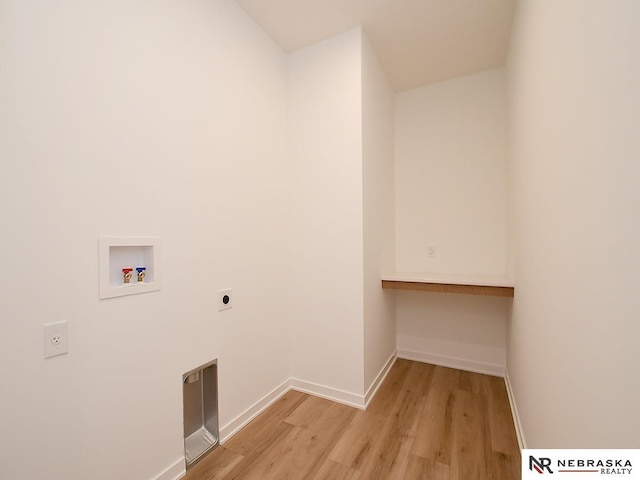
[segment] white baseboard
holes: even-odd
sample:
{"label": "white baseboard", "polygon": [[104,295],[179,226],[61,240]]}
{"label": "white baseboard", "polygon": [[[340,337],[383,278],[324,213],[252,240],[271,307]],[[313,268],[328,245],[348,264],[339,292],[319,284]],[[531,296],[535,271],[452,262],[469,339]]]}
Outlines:
{"label": "white baseboard", "polygon": [[291,389],[337,402],[360,409],[365,409],[365,400],[364,396],[313,383],[291,378]]}
{"label": "white baseboard", "polygon": [[170,467],[153,480],[178,480],[182,478],[186,473],[185,457],[181,457]]}
{"label": "white baseboard", "polygon": [[522,427],[515,400],[509,376],[507,371],[504,378],[508,397],[511,408],[517,438],[520,449],[522,450],[527,448]]}
{"label": "white baseboard", "polygon": [[226,425],[220,428],[220,443],[222,444],[230,438],[242,428],[276,401],[291,389],[291,380],[287,380],[266,395]]}
{"label": "white baseboard", "polygon": [[224,443],[247,424],[290,390],[294,390],[324,398],[361,409],[365,407],[363,396],[324,386],[296,379],[290,378],[279,386],[273,390],[226,425],[220,428],[220,444]]}
{"label": "white baseboard", "polygon": [[389,371],[393,365],[397,357],[397,351],[394,351],[381,370],[365,394],[365,409],[367,405],[368,406],[381,384],[386,377]]}
{"label": "white baseboard", "polygon": [[436,354],[399,349],[397,354],[398,358],[423,362],[451,368],[500,377],[504,377],[506,368],[502,365],[493,364],[463,359]]}
{"label": "white baseboard", "polygon": [[[224,443],[236,433],[290,390],[294,390],[330,400],[360,409],[365,409],[366,405],[372,399],[397,357],[396,351],[386,363],[365,395],[359,395],[306,381],[291,378],[286,381],[263,397],[250,407],[220,429],[220,444]],[[172,466],[154,480],[177,480],[185,476],[185,460],[183,456]]]}

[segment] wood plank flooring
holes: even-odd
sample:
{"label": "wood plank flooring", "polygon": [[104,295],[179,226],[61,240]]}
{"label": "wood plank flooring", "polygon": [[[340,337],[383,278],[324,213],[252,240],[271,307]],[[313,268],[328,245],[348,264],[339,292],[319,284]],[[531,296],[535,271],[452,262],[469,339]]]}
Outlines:
{"label": "wood plank flooring", "polygon": [[361,410],[291,390],[223,445],[218,447],[189,471],[184,480],[514,480],[520,479],[520,454],[503,379],[399,359],[395,363],[366,411]]}

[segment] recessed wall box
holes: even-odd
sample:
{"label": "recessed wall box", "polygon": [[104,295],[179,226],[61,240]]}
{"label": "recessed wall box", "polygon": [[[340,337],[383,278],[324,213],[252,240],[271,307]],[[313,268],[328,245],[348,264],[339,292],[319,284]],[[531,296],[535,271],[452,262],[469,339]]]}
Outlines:
{"label": "recessed wall box", "polygon": [[[160,241],[159,237],[100,237],[99,242],[99,290],[101,299],[143,293],[160,290],[161,286]],[[143,268],[144,276],[132,274],[127,282],[122,269]]]}

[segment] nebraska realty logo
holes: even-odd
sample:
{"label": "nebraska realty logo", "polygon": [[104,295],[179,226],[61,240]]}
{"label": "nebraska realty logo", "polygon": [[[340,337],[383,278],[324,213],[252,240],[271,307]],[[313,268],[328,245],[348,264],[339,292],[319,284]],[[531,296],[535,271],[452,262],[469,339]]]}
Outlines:
{"label": "nebraska realty logo", "polygon": [[582,478],[623,477],[629,479],[640,479],[640,449],[630,450],[626,449],[616,450],[560,450],[524,449],[522,453],[522,480],[536,478],[540,480],[540,475],[553,475],[553,479],[570,478],[577,480]]}

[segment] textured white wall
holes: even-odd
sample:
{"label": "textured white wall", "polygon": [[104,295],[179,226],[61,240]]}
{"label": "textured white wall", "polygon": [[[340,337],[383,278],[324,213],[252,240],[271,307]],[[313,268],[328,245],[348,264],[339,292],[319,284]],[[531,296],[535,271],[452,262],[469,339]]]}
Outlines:
{"label": "textured white wall", "polygon": [[633,0],[602,2],[595,0],[532,1],[522,0],[517,9],[509,61],[510,136],[511,140],[510,173],[516,295],[513,307],[508,358],[508,372],[527,446],[533,448],[640,448],[640,418],[636,412],[640,399],[640,378],[636,372],[640,359],[637,343],[640,336],[640,298],[637,291],[640,256],[640,224],[638,219],[640,164],[640,97],[637,90],[640,83],[640,4]]}
{"label": "textured white wall", "polygon": [[[181,373],[213,358],[219,358],[221,426],[228,422],[289,377],[289,326],[282,291],[287,282],[284,272],[288,170],[286,163],[286,57],[231,0],[179,2],[135,0],[124,2],[63,0],[53,3],[31,0],[3,1],[0,34],[0,216],[3,220],[0,317],[7,341],[0,350],[0,477],[19,480],[152,479],[183,456]],[[98,237],[102,235],[159,235],[163,243],[164,286],[159,292],[100,301],[98,297]],[[43,361],[43,323],[69,320],[70,354]],[[234,288],[234,309],[217,313],[217,289]]]}
{"label": "textured white wall", "polygon": [[[396,271],[411,272],[505,275],[507,270],[506,232],[506,90],[504,69],[496,69],[396,94],[395,121],[395,193]],[[396,295],[397,343],[399,355],[422,360],[500,374],[506,364],[506,319],[510,300],[502,298],[486,298],[462,295],[403,292]],[[428,245],[436,246],[436,256],[430,259],[427,254]]]}
{"label": "textured white wall", "polygon": [[291,275],[286,287],[292,316],[292,373],[294,378],[355,394],[363,393],[363,222],[361,40],[361,32],[358,28],[291,54],[288,59],[288,74],[291,193]]}
{"label": "textured white wall", "polygon": [[395,265],[394,224],[394,95],[376,56],[366,37],[363,34],[362,51],[362,133],[363,155],[364,273],[363,277],[364,293],[364,390],[369,389],[383,367],[396,350],[395,298],[393,293],[381,289],[381,276],[384,271],[392,271]]}

